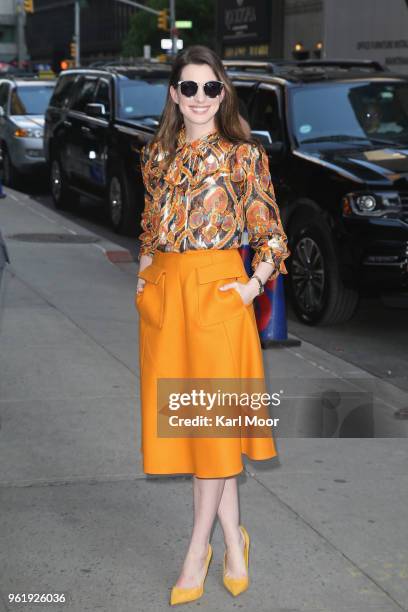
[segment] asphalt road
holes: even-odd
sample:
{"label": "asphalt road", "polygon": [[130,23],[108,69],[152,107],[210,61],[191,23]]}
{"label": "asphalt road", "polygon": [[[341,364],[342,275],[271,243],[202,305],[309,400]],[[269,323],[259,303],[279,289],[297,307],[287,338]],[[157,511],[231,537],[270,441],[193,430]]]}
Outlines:
{"label": "asphalt road", "polygon": [[[342,358],[346,361],[375,375],[408,392],[408,297],[405,305],[397,307],[391,307],[378,298],[363,298],[353,319],[347,323],[328,327],[310,327],[299,322],[289,306],[288,311],[288,322],[289,332],[314,345]],[[61,214],[69,218],[74,218],[76,223],[97,234],[105,237],[130,251],[136,256],[138,248],[137,238],[118,235],[111,230],[101,208],[92,201],[83,198],[75,214],[61,211]],[[45,185],[30,185],[26,192],[46,207],[53,208],[52,200]]]}

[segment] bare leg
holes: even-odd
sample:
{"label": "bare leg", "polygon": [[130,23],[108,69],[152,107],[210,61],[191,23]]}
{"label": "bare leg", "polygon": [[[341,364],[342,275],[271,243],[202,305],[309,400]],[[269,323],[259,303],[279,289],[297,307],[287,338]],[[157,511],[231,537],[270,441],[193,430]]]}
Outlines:
{"label": "bare leg", "polygon": [[211,479],[203,479],[193,476],[194,521],[190,543],[181,572],[175,586],[185,588],[196,586],[201,582],[204,576],[204,565],[208,550],[211,529],[219,506],[225,483],[225,479],[221,478]]}
{"label": "bare leg", "polygon": [[226,568],[226,572],[229,576],[238,578],[246,576],[247,572],[243,553],[245,541],[239,528],[239,509],[238,486],[237,477],[231,477],[226,479],[224,489],[218,509],[218,515],[223,531],[227,553]]}

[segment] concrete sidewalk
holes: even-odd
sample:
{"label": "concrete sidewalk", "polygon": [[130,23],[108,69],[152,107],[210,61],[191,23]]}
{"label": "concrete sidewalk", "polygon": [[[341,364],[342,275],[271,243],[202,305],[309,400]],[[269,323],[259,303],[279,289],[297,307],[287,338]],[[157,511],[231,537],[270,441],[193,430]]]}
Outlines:
{"label": "concrete sidewalk", "polygon": [[[50,610],[142,612],[169,609],[168,596],[182,564],[192,526],[191,477],[147,477],[141,470],[139,451],[140,442],[137,317],[134,301],[137,266],[133,263],[112,264],[105,252],[121,250],[119,246],[98,237],[20,193],[8,190],[9,198],[0,202],[0,224],[12,261],[6,272],[0,330],[0,483],[1,505],[0,555],[0,610]],[[305,342],[299,348],[263,351],[269,388],[283,391],[284,402],[278,413],[281,426],[275,435],[279,456],[268,462],[248,462],[240,480],[242,522],[251,536],[250,589],[235,600],[222,586],[222,535],[218,522],[212,538],[214,556],[201,600],[185,606],[213,612],[240,609],[269,612],[395,612],[408,609],[408,527],[407,422],[395,419],[395,410],[408,405],[408,397],[400,390]],[[67,604],[9,604],[9,593],[65,593]],[[88,244],[27,240],[27,233],[88,237]]]}

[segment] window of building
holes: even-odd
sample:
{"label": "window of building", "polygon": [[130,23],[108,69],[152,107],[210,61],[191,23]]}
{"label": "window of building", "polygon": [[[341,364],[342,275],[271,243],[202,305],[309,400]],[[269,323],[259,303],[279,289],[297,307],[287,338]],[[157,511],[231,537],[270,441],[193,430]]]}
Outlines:
{"label": "window of building", "polygon": [[15,31],[15,27],[11,25],[7,25],[1,24],[0,27],[0,43],[11,43],[15,42],[16,38]]}

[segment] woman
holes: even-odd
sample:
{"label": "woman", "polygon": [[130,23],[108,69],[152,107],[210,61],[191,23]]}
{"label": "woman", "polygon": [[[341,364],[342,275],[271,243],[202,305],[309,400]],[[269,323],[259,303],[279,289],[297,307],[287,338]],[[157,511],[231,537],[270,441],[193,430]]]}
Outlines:
{"label": "woman", "polygon": [[[159,384],[180,380],[234,380],[238,384],[247,379],[264,379],[261,347],[252,303],[268,279],[287,272],[283,261],[289,254],[275,199],[265,151],[250,135],[239,115],[236,93],[220,59],[211,49],[197,44],[177,54],[170,77],[166,103],[156,135],[141,151],[141,165],[145,189],[145,207],[142,216],[140,267],[135,300],[139,314],[142,423],[141,450],[144,472],[150,474],[193,474],[194,521],[191,539],[180,575],[171,592],[171,605],[200,598],[211,555],[210,533],[216,514],[221,523],[225,540],[224,585],[234,596],[248,588],[248,563],[249,535],[239,520],[237,476],[243,469],[242,453],[255,460],[269,459],[277,454],[269,427],[257,437],[247,427],[233,436],[204,430],[168,433],[170,427],[159,430],[172,411],[159,397]],[[247,275],[238,250],[245,228],[254,253],[251,279]]]}

